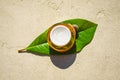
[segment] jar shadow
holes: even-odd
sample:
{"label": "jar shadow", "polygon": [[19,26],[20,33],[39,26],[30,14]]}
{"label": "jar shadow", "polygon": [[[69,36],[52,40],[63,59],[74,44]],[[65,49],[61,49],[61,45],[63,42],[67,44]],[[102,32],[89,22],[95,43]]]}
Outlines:
{"label": "jar shadow", "polygon": [[[51,48],[50,49],[50,54],[54,54],[49,56],[51,57],[50,58],[53,64],[57,67],[63,69],[65,69],[71,66],[74,62],[76,58],[76,52],[75,54],[76,50],[76,45],[74,44],[72,48],[68,51],[63,53],[60,53],[56,51]],[[64,55],[61,55],[62,54]]]}
{"label": "jar shadow", "polygon": [[71,66],[74,62],[76,58],[76,54],[71,54],[69,55],[51,55],[50,58],[53,64],[57,67],[63,69],[65,69]]}

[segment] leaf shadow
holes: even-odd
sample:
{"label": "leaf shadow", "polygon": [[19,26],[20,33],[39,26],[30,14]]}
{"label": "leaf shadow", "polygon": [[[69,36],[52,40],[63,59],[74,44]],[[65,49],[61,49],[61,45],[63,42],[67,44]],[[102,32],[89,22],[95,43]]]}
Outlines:
{"label": "leaf shadow", "polygon": [[25,51],[21,53],[28,53],[39,56],[44,56],[42,57],[47,56],[49,57],[51,55],[44,54],[40,54],[36,52],[29,51]]}

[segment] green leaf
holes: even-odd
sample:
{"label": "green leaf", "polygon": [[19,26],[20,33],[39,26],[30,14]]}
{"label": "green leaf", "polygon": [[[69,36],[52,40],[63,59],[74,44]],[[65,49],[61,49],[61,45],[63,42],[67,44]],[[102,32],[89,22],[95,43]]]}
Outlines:
{"label": "green leaf", "polygon": [[27,50],[33,52],[43,54],[49,54],[49,47],[48,43],[42,43],[44,44],[40,44],[32,47],[28,47]]}
{"label": "green leaf", "polygon": [[78,35],[76,41],[76,52],[77,52],[81,51],[84,46],[86,46],[90,41],[91,43],[91,41],[93,38],[96,28],[95,26],[93,27],[92,27],[80,32],[78,32]]}
{"label": "green leaf", "polygon": [[[81,19],[69,19],[71,20],[66,20],[62,22],[59,23],[65,23],[74,24],[78,25],[79,29],[77,33],[77,35],[76,40],[74,45],[69,51],[65,52],[65,54],[71,54],[81,51],[88,43],[90,43],[94,36],[94,34],[96,30],[97,24],[94,23],[87,20]],[[64,54],[64,53],[61,53],[57,52],[49,47],[48,43],[47,42],[47,35],[48,29],[40,35],[26,48],[25,48],[27,51],[34,52],[38,54],[44,54],[48,55],[52,54],[59,55]]]}
{"label": "green leaf", "polygon": [[47,42],[47,34],[48,30],[47,30],[44,32],[35,39],[27,48],[30,47],[34,46]]}

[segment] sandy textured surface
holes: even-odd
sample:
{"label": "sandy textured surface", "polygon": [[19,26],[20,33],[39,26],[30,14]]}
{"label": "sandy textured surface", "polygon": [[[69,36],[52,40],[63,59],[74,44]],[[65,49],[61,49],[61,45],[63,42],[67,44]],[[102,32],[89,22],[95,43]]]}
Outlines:
{"label": "sandy textured surface", "polygon": [[[120,80],[120,0],[0,0],[0,80]],[[95,36],[92,42],[82,50],[79,54],[75,55],[76,54],[64,56],[40,56],[29,53],[18,54],[17,50],[25,47],[36,37],[42,32],[46,29],[53,24],[67,19],[71,19],[72,18],[83,18],[98,23],[99,25],[96,32]]]}

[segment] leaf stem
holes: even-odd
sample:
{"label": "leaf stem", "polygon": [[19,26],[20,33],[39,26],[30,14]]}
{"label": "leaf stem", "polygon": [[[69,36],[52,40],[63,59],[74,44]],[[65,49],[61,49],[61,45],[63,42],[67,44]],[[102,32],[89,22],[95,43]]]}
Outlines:
{"label": "leaf stem", "polygon": [[18,53],[26,52],[26,49],[20,49],[22,50],[18,50]]}

